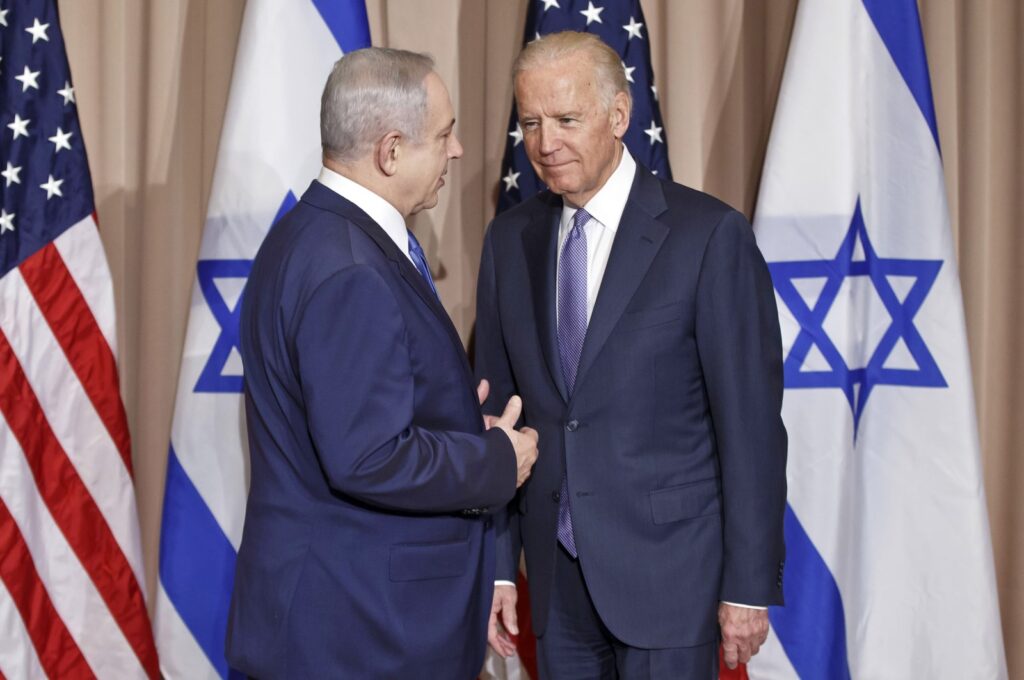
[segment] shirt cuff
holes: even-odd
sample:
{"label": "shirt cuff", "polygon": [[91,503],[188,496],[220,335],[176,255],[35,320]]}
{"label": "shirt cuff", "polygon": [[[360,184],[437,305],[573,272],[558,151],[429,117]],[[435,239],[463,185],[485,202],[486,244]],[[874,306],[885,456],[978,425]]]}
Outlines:
{"label": "shirt cuff", "polygon": [[765,610],[768,608],[764,606],[749,605],[725,601],[722,601],[723,604],[727,604],[733,606],[750,609],[757,610]]}
{"label": "shirt cuff", "polygon": [[516,584],[513,582],[505,580],[495,580],[494,585],[497,586],[501,585],[505,586],[509,586],[516,587]]}

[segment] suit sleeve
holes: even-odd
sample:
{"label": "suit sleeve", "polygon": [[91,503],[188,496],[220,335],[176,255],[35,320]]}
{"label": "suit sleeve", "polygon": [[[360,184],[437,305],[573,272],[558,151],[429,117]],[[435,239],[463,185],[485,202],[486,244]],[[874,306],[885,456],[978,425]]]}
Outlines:
{"label": "suit sleeve", "polygon": [[751,228],[742,215],[734,211],[725,216],[712,233],[703,258],[698,286],[696,331],[699,355],[704,374],[721,471],[723,510],[724,564],[720,600],[751,605],[782,604],[783,525],[786,497],[786,459],[787,437],[781,417],[783,386],[781,342],[775,298],[768,269],[756,245]]}
{"label": "suit sleeve", "polygon": [[396,299],[379,274],[370,267],[353,266],[336,273],[319,285],[300,312],[295,338],[295,353],[307,415],[307,424],[322,467],[333,489],[374,505],[390,509],[419,512],[448,512],[507,503],[515,491],[515,457],[508,436],[498,430],[483,435],[465,432],[428,430],[413,423],[415,377],[408,354],[409,337]]}
{"label": "suit sleeve", "polygon": [[[484,414],[500,416],[509,398],[517,392],[511,366],[505,345],[498,305],[497,283],[495,267],[492,223],[485,237],[478,282],[477,303],[475,372],[477,380],[486,379],[490,382],[490,394],[483,407]],[[496,514],[494,520],[497,556],[496,562],[497,566],[496,579],[516,582],[521,544],[517,504],[513,502]]]}

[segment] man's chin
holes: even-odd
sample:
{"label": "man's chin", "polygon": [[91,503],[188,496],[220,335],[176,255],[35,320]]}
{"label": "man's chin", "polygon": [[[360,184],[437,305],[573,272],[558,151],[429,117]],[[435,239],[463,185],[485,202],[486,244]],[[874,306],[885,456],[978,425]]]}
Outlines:
{"label": "man's chin", "polygon": [[579,182],[566,174],[562,174],[557,172],[540,173],[540,178],[551,191],[559,195],[563,195],[567,193],[572,193],[578,189]]}
{"label": "man's chin", "polygon": [[430,209],[436,207],[439,200],[437,192],[434,195],[422,203],[413,208],[413,209],[409,215],[413,215],[424,210]]}

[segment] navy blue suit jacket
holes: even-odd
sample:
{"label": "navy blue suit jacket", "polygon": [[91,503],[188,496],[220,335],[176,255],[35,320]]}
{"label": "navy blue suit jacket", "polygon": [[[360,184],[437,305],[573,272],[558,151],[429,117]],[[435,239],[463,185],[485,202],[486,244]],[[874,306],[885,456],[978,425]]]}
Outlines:
{"label": "navy blue suit jacket", "polygon": [[257,254],[245,291],[240,327],[251,465],[251,482],[231,604],[226,649],[231,667],[260,678],[375,677],[473,678],[482,666],[494,573],[493,526],[477,509],[505,505],[515,493],[516,465],[511,442],[500,429],[484,434],[473,378],[459,338],[442,306],[408,259],[362,210],[315,181],[300,201],[271,231]]}
{"label": "navy blue suit jacket", "polygon": [[495,413],[511,392],[523,396],[525,423],[539,431],[539,457],[531,478],[520,490],[498,535],[498,578],[514,580],[520,545],[524,546],[534,626],[538,634],[545,632],[553,572],[560,481],[566,468],[579,560],[590,593],[604,624],[621,642],[641,648],[681,647],[715,641],[719,600],[756,605],[781,604],[786,437],[780,414],[783,389],[780,334],[771,280],[748,223],[740,214],[710,196],[658,178],[639,167],[618,229],[584,342],[573,395],[568,396],[560,368],[555,318],[557,237],[562,200],[548,191],[495,218],[486,236],[479,283],[476,358],[477,375],[492,381],[491,398],[484,411]]}

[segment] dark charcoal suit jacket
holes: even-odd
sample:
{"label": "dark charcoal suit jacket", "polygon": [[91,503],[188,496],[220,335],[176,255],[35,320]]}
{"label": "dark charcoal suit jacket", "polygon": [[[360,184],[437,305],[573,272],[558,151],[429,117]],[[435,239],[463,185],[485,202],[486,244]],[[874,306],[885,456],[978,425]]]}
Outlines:
{"label": "dark charcoal suit jacket", "polygon": [[520,547],[524,545],[535,632],[545,632],[553,572],[560,481],[566,469],[577,547],[586,584],[604,624],[621,642],[644,648],[690,646],[716,640],[718,601],[761,605],[782,604],[783,522],[786,493],[786,435],[780,414],[783,389],[780,334],[772,283],[749,226],[740,214],[710,196],[658,178],[638,166],[587,331],[573,394],[568,396],[560,368],[555,321],[557,236],[562,200],[548,191],[495,218],[486,237],[479,280],[476,373],[493,384],[485,412],[497,414],[511,393],[523,396],[525,423],[540,432],[538,463],[499,527],[497,578],[514,580]]}

